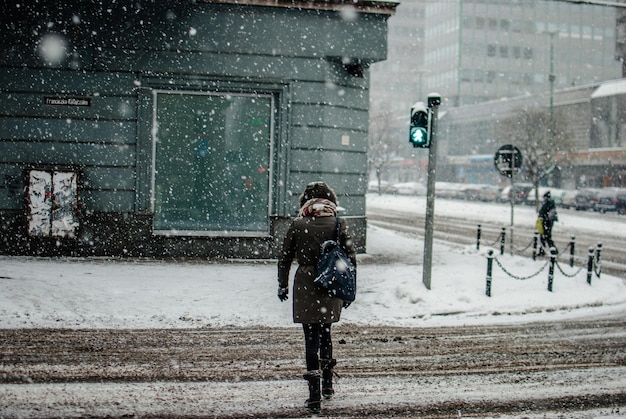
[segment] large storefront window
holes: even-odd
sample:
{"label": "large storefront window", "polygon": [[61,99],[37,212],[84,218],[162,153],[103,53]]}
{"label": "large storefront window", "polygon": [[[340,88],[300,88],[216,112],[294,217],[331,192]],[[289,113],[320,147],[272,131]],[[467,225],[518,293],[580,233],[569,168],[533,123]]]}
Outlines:
{"label": "large storefront window", "polygon": [[188,92],[155,91],[153,208],[154,212],[154,232],[162,234],[264,235],[269,233],[270,189],[273,99],[270,95],[207,94]]}

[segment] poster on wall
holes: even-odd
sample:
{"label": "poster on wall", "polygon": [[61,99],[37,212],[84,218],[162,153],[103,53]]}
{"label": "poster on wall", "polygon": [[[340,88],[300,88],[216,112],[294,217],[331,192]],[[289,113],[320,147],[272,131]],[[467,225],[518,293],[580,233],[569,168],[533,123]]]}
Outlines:
{"label": "poster on wall", "polygon": [[27,211],[28,209],[28,235],[42,237],[75,238],[79,225],[77,210],[78,206],[78,191],[77,172],[72,172],[37,170],[30,170],[28,177]]}
{"label": "poster on wall", "polygon": [[52,186],[52,174],[46,171],[34,170],[30,170],[28,178],[28,232],[30,236],[35,236],[48,237],[51,232],[51,224],[52,198],[51,194]]}

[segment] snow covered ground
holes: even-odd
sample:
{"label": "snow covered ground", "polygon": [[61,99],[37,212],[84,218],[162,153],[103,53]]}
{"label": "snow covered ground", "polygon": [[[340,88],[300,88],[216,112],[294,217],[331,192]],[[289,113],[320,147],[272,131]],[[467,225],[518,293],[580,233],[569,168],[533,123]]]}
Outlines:
{"label": "snow covered ground", "polygon": [[[276,298],[276,267],[274,261],[213,263],[208,261],[175,262],[169,261],[12,257],[0,256],[0,329],[31,328],[193,328],[217,326],[291,326],[291,300],[283,304]],[[527,280],[514,280],[494,265],[492,297],[485,296],[486,248],[476,251],[474,247],[435,241],[431,291],[422,286],[422,239],[369,225],[367,235],[368,254],[360,255],[358,300],[344,312],[343,324],[403,326],[427,326],[571,320],[580,317],[626,316],[626,279],[604,274],[587,285],[585,269],[570,279],[556,272],[553,292],[547,292],[547,270]],[[270,415],[278,409],[301,418],[306,391],[301,379],[242,382],[163,382],[2,384],[0,390],[0,417],[95,417],[205,415],[249,417]],[[339,395],[323,408],[333,412],[356,412],[369,406],[410,407],[414,410],[453,403],[464,405],[495,399],[515,404],[518,399],[552,400],[577,394],[619,395],[624,385],[624,367],[549,372],[543,371],[510,374],[446,375],[430,377],[428,383],[410,376],[343,378],[337,385]],[[436,204],[436,214],[509,222],[508,207],[441,200]],[[623,418],[623,407],[567,412],[554,405],[555,412],[523,412],[525,418]],[[559,226],[564,229],[570,223],[579,223],[615,235],[626,235],[623,219],[584,220],[585,214],[562,214]],[[370,196],[367,205],[411,211],[424,211],[424,198],[408,197]],[[547,261],[506,255],[498,257],[504,267],[522,277],[538,271]],[[516,215],[516,223],[532,225],[535,215],[531,208],[520,208]],[[564,271],[574,273],[580,268],[563,267]],[[501,418],[519,417],[496,415]],[[466,416],[459,410],[458,417]]]}
{"label": "snow covered ground", "polygon": [[[289,326],[291,322],[291,299],[282,304],[276,297],[276,267],[274,261],[213,263],[208,261],[180,262],[167,261],[14,257],[0,256],[0,328],[177,328],[223,326]],[[586,269],[562,267],[567,274],[579,273],[572,278],[564,276],[556,269],[553,292],[547,291],[548,269],[527,280],[514,280],[494,264],[492,296],[486,297],[486,247],[477,252],[474,247],[435,242],[433,261],[431,291],[422,285],[422,240],[413,236],[370,226],[367,233],[368,254],[359,256],[357,301],[343,313],[343,322],[376,325],[421,326],[519,322],[570,319],[574,317],[626,313],[626,279],[602,274],[601,278],[594,277],[590,286],[586,281]],[[441,200],[436,203],[436,214],[446,214],[500,220],[505,225],[510,219],[510,208],[505,205],[479,205],[480,211],[469,211],[467,202]],[[626,221],[617,217],[591,221],[582,214],[560,215],[559,228],[584,220],[587,226],[611,234],[626,235]],[[545,259],[534,261],[525,257],[504,255],[497,258],[506,269],[521,277],[529,276],[547,264]],[[404,206],[423,211],[424,197],[368,196],[368,205],[398,209]],[[516,223],[532,225],[535,215],[531,208],[516,208]]]}

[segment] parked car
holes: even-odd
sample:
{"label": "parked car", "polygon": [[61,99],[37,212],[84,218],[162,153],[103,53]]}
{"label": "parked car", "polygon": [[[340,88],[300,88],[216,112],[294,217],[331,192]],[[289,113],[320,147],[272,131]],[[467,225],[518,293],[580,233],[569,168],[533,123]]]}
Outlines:
{"label": "parked car", "polygon": [[484,185],[478,192],[478,200],[485,202],[493,202],[497,201],[498,197],[501,192],[501,188],[496,186],[488,185]]}
{"label": "parked car", "polygon": [[[515,185],[515,196],[514,203],[525,203],[527,199],[529,191],[533,189],[533,185],[528,183],[520,183]],[[511,186],[509,185],[502,190],[500,194],[500,202],[511,202]]]}
{"label": "parked car", "polygon": [[403,195],[426,195],[427,191],[427,187],[417,182],[406,182],[404,183],[397,183],[393,185],[395,193]]}
{"label": "parked car", "polygon": [[626,215],[626,193],[619,193],[617,196],[617,210],[618,214],[622,215]]}
{"label": "parked car", "polygon": [[445,182],[436,182],[435,187],[435,193],[437,197],[441,198],[464,199],[465,195],[464,189],[466,185],[461,183]]}
{"label": "parked car", "polygon": [[[392,194],[396,192],[395,188],[387,181],[381,181],[380,184],[380,193]],[[379,187],[378,182],[377,180],[373,180],[368,183],[368,192],[377,193],[379,192]]]}
{"label": "parked car", "polygon": [[562,196],[561,203],[560,201],[560,206],[564,208],[575,208],[575,203],[576,203],[575,199],[578,192],[577,190],[564,190]]}
{"label": "parked car", "polygon": [[486,185],[478,184],[467,184],[461,188],[460,194],[459,198],[467,200],[476,201],[480,199],[480,190]]}
{"label": "parked car", "polygon": [[603,213],[608,212],[617,211],[618,198],[618,194],[620,194],[620,188],[606,188],[599,191],[597,196],[597,200],[594,207],[595,211]]}
{"label": "parked car", "polygon": [[583,189],[578,192],[575,197],[575,208],[577,211],[586,210],[594,210],[597,199],[597,194],[598,194],[597,190],[589,189]]}

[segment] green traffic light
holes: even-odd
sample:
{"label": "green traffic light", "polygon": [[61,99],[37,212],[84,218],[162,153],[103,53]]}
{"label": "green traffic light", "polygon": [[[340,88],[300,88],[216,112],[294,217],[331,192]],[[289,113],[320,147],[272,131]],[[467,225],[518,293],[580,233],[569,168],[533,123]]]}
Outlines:
{"label": "green traffic light", "polygon": [[411,109],[411,113],[409,137],[409,142],[416,148],[426,148],[430,147],[429,120],[429,113],[428,109],[424,107],[423,103],[417,102]]}
{"label": "green traffic light", "polygon": [[423,147],[428,145],[428,133],[426,129],[421,127],[411,127],[410,134],[411,143],[416,147]]}

